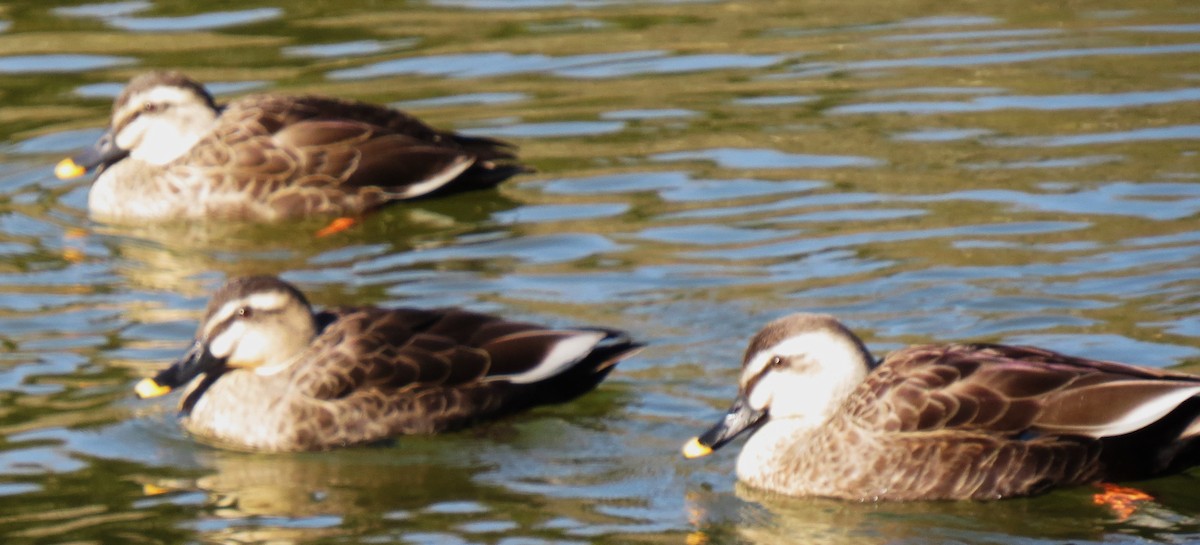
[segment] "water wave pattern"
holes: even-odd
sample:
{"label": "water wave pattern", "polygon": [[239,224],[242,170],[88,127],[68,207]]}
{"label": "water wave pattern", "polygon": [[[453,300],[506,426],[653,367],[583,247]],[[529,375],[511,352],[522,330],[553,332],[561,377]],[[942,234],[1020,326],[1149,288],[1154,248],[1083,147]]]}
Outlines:
{"label": "water wave pattern", "polygon": [[[864,505],[763,496],[734,483],[735,444],[704,461],[683,461],[677,446],[718,418],[731,398],[744,343],[768,319],[801,309],[838,314],[880,352],[912,342],[975,340],[1036,344],[1079,355],[1200,371],[1200,69],[1200,14],[1187,2],[1075,4],[878,2],[454,0],[387,6],[366,2],[205,5],[141,1],[9,7],[0,11],[0,332],[0,531],[3,542],[124,542],[135,536],[164,542],[585,543],[896,543],[916,540],[964,543],[1182,543],[1200,540],[1194,474],[1138,484],[1154,496],[1126,520],[1091,505],[1091,489],[1068,490],[1025,501],[978,504]],[[134,401],[131,385],[183,353],[210,292],[229,275],[277,273],[303,287],[316,304],[456,305],[554,324],[595,323],[629,330],[650,347],[618,368],[595,394],[446,437],[403,438],[390,445],[298,456],[256,456],[199,445],[178,429],[172,400]],[[323,221],[275,226],[112,226],[86,218],[87,182],[55,181],[51,166],[99,137],[113,98],[130,75],[147,69],[181,69],[209,83],[220,99],[255,92],[330,94],[395,105],[442,127],[512,140],[535,172],[490,191],[394,206],[333,237],[312,237]]]}

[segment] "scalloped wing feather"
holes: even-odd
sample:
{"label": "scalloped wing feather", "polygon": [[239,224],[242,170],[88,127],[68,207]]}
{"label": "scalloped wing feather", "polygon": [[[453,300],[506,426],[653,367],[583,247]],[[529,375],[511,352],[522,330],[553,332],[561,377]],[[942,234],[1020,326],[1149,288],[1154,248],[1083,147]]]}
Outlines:
{"label": "scalloped wing feather", "polygon": [[1081,435],[1093,437],[1107,437],[1121,435],[1141,429],[1160,420],[1186,400],[1200,393],[1200,383],[1192,383],[1173,381],[1127,380],[1069,389],[1059,393],[1047,400],[1034,425],[1040,430],[1052,433]]}
{"label": "scalloped wing feather", "polygon": [[343,397],[367,384],[386,384],[402,387],[406,384],[420,381],[431,374],[436,364],[421,352],[401,357],[398,348],[411,340],[423,326],[437,317],[426,311],[410,310],[385,311],[373,308],[344,308],[327,311],[318,316],[319,320],[327,325],[313,342],[302,364],[295,369],[295,385],[301,393],[320,399],[334,399]]}
{"label": "scalloped wing feather", "polygon": [[[335,310],[324,319],[329,324],[313,343],[305,367],[296,370],[297,383],[306,394],[321,399],[338,399],[360,389],[399,390],[432,387],[454,388],[501,383],[530,384],[551,378],[571,368],[593,353],[599,343],[612,334],[606,330],[548,330],[534,325],[456,309],[429,310],[364,308]],[[607,369],[612,363],[605,359],[602,366]],[[629,352],[624,350],[613,359]]]}
{"label": "scalloped wing feather", "polygon": [[1014,436],[1030,431],[1045,433],[1105,437],[1129,433],[1158,421],[1189,398],[1200,394],[1200,379],[1185,374],[1067,356],[1038,348],[995,345],[916,346],[891,353],[852,398],[848,413],[865,427],[892,432],[952,430]]}
{"label": "scalloped wing feather", "polygon": [[173,178],[188,186],[207,187],[205,195],[224,193],[240,198],[249,192],[261,201],[247,205],[236,199],[224,205],[234,207],[222,215],[234,217],[244,216],[288,217],[313,213],[353,213],[379,206],[389,201],[421,197],[452,185],[470,190],[490,187],[528,169],[518,164],[491,161],[516,159],[511,146],[501,141],[438,131],[402,112],[375,105],[321,97],[278,97],[263,95],[239,99],[225,108],[215,129],[184,156],[167,167]]}
{"label": "scalloped wing feather", "polygon": [[492,138],[460,135],[452,132],[437,130],[405,112],[371,103],[320,96],[287,96],[259,95],[238,99],[227,106],[224,114],[233,117],[251,117],[260,119],[270,133],[292,124],[313,120],[345,120],[358,122],[380,129],[384,132],[402,135],[439,147],[456,148],[482,160],[507,160],[516,158],[513,144]]}

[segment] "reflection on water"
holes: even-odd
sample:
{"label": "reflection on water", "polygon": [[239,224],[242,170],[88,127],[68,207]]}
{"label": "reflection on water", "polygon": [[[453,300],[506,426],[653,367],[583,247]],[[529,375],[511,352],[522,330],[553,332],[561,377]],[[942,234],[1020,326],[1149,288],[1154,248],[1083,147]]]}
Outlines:
{"label": "reflection on water", "polygon": [[75,72],[114,67],[133,63],[133,59],[125,57],[120,57],[93,55],[51,54],[47,55],[32,55],[0,57],[0,73],[7,74],[17,74],[47,72]]}
{"label": "reflection on water", "polygon": [[717,55],[681,55],[660,51],[636,51],[610,54],[591,54],[557,57],[538,54],[515,55],[507,53],[462,54],[409,58],[377,63],[358,68],[335,71],[328,75],[333,79],[359,79],[410,74],[459,78],[477,78],[507,76],[533,73],[583,79],[629,77],[647,74],[662,74],[739,68],[756,68],[770,66],[782,60],[776,56]]}
{"label": "reflection on water", "polygon": [[[703,461],[683,461],[677,447],[723,410],[746,339],[768,319],[799,309],[837,313],[880,351],[906,343],[966,339],[1040,344],[1081,355],[1200,371],[1200,124],[1196,115],[1200,13],[1187,3],[1009,4],[889,2],[655,2],[534,0],[529,2],[439,1],[386,7],[375,3],[185,4],[152,1],[8,7],[0,12],[0,295],[0,532],[7,542],[231,542],[532,543],[1095,543],[1188,542],[1200,539],[1195,473],[1138,484],[1156,498],[1126,521],[1092,505],[1086,488],[1002,503],[865,504],[771,497],[733,483],[733,448]],[[219,452],[192,442],[174,423],[174,400],[135,401],[129,388],[183,351],[209,294],[227,275],[276,272],[301,285],[317,304],[460,305],[553,323],[602,323],[632,331],[651,346],[579,401],[445,437],[404,439],[374,448],[288,457]],[[87,182],[54,180],[50,168],[60,157],[95,140],[124,81],[151,67],[184,69],[224,97],[247,92],[323,93],[393,104],[442,127],[512,139],[537,172],[490,191],[394,206],[331,238],[312,237],[323,221],[278,226],[220,225],[106,226],[86,220]]]}
{"label": "reflection on water", "polygon": [[149,2],[125,2],[112,4],[88,5],[71,8],[63,8],[56,10],[60,15],[78,17],[95,17],[101,19],[105,24],[119,29],[137,32],[162,32],[215,29],[246,24],[278,18],[283,14],[283,10],[278,8],[266,8],[236,11],[223,11],[176,17],[133,17],[132,15],[150,9],[153,5]]}

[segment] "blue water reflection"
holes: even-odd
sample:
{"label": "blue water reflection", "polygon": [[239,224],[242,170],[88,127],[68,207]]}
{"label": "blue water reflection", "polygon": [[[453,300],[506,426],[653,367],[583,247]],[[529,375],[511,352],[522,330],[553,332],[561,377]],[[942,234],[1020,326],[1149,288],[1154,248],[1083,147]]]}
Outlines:
{"label": "blue water reflection", "polygon": [[[897,1],[808,6],[769,1],[439,0],[395,5],[367,2],[212,5],[142,1],[11,7],[4,11],[0,130],[0,381],[0,542],[105,543],[144,539],[173,543],[778,543],[861,544],[942,541],[973,544],[1197,542],[1195,474],[1137,483],[1154,496],[1127,520],[1095,505],[1086,486],[1031,499],[988,503],[863,504],[765,497],[735,483],[735,444],[702,461],[679,458],[679,444],[721,416],[733,394],[746,340],[768,320],[800,309],[838,314],[880,354],[906,344],[942,341],[1029,342],[1080,355],[1200,372],[1200,169],[1196,11],[1187,5],[1122,1],[1099,7]],[[211,292],[230,275],[276,273],[302,286],[316,307],[352,305],[458,306],[561,326],[585,323],[625,329],[649,345],[584,398],[456,433],[331,452],[266,457],[214,448],[185,435],[176,419],[178,396],[138,401],[130,388],[186,350]],[[111,101],[135,72],[176,68],[202,79],[222,101],[247,93],[325,94],[410,109],[431,125],[511,142],[532,171],[491,190],[405,203],[357,218],[353,227],[330,237],[313,237],[326,219],[283,225],[108,225],[87,219],[88,179],[54,179],[54,162],[96,141],[109,120]]]}

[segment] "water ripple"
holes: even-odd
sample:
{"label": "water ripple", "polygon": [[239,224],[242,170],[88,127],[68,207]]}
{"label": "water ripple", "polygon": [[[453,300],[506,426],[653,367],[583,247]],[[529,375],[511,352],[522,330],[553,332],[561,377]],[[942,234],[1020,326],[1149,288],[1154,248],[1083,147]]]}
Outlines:
{"label": "water ripple", "polygon": [[1133,107],[1182,102],[1200,101],[1200,88],[1183,88],[1164,91],[1148,91],[1102,94],[1047,95],[1039,96],[989,96],[976,98],[965,102],[938,101],[934,102],[899,102],[856,104],[839,106],[826,110],[832,114],[897,113],[916,114],[985,112],[1008,109],[1023,109],[1039,111]]}
{"label": "water ripple", "polygon": [[482,92],[476,93],[458,94],[398,102],[389,105],[398,108],[413,108],[436,107],[482,104],[498,104],[516,102],[531,98],[524,93],[510,92]]}
{"label": "water ripple", "polygon": [[714,148],[698,150],[655,154],[650,159],[663,162],[698,160],[712,161],[722,167],[736,169],[781,169],[814,168],[871,167],[883,165],[882,161],[866,157],[788,153],[772,149]]}
{"label": "water ripple", "polygon": [[1040,51],[1027,51],[1004,53],[905,58],[846,62],[838,64],[822,63],[801,63],[796,66],[794,75],[803,77],[827,74],[836,71],[886,70],[919,67],[924,68],[974,66],[1044,61],[1049,60],[1109,56],[1150,56],[1200,53],[1200,44],[1170,44],[1141,46],[1051,49]]}
{"label": "water ripple", "polygon": [[123,2],[114,4],[85,5],[72,8],[60,8],[55,11],[62,15],[72,17],[86,17],[99,18],[114,27],[135,32],[175,32],[218,29],[260,22],[280,18],[284,13],[281,8],[259,8],[246,10],[213,12],[175,17],[130,17],[130,15],[149,9],[153,4],[147,2]]}
{"label": "water ripple", "polygon": [[1193,140],[1200,139],[1200,125],[1174,125],[1176,126],[1157,127],[1120,131],[1053,136],[1043,136],[996,138],[988,141],[994,145],[1010,147],[1058,147],[1109,144],[1123,144],[1134,142],[1173,140]]}
{"label": "water ripple", "polygon": [[571,137],[607,134],[619,132],[625,128],[625,123],[618,121],[560,121],[558,122],[512,124],[499,127],[490,127],[479,132],[496,137],[515,137],[536,138],[559,137]]}
{"label": "water ripple", "polygon": [[567,262],[619,250],[620,246],[603,236],[583,233],[563,233],[551,235],[506,239],[463,245],[458,247],[425,249],[405,254],[396,254],[373,260],[370,264],[358,268],[362,271],[367,272],[401,266],[450,260],[465,260],[512,259],[533,264],[545,264]]}
{"label": "water ripple", "polygon": [[737,249],[724,249],[717,251],[692,252],[686,255],[692,257],[724,260],[738,262],[751,260],[792,258],[828,250],[913,240],[923,240],[985,234],[992,235],[1041,234],[1083,229],[1090,224],[1083,222],[1051,222],[1047,221],[994,224],[969,225],[958,227],[914,230],[908,231],[881,231],[856,233],[827,237],[812,237]]}
{"label": "water ripple", "polygon": [[664,73],[702,71],[732,68],[755,68],[773,65],[783,60],[778,56],[729,55],[671,55],[664,51],[651,50],[616,53],[572,55],[558,57],[541,54],[515,54],[504,52],[439,55],[408,58],[381,62],[361,67],[333,71],[328,74],[329,79],[364,79],[407,74],[461,78],[479,78],[508,76],[526,73],[546,73],[564,77],[588,79],[626,77],[652,73]]}
{"label": "water ripple", "polygon": [[[884,506],[760,497],[735,481],[732,448],[700,462],[675,457],[680,441],[709,425],[734,394],[743,345],[766,320],[800,309],[837,313],[879,351],[932,340],[1033,342],[1076,354],[1196,370],[1200,352],[1200,179],[1193,108],[1199,100],[1195,11],[1179,4],[1118,1],[1102,8],[1062,9],[1031,4],[868,2],[815,11],[780,2],[636,2],[624,0],[452,0],[389,5],[349,0],[263,7],[137,1],[4,11],[0,133],[0,442],[0,531],[9,541],[120,542],[146,535],[166,542],[693,543],[893,543],[924,536],[961,542],[1134,544],[1142,541],[1193,542],[1198,534],[1188,476],[1146,482],[1156,499],[1124,522],[1093,508],[1087,489],[1008,503]],[[135,400],[132,385],[184,352],[211,291],[228,276],[267,272],[297,282],[317,305],[460,306],[553,325],[592,324],[626,330],[649,345],[587,396],[466,431],[309,455],[265,457],[210,448],[185,435],[175,416],[176,399]],[[335,237],[313,239],[308,225],[115,227],[86,219],[87,180],[55,180],[53,162],[98,138],[111,100],[134,71],[169,68],[190,72],[223,96],[247,92],[320,93],[420,109],[430,124],[513,141],[524,162],[539,169],[492,190],[405,203],[367,215]]]}
{"label": "water ripple", "polygon": [[874,39],[881,41],[894,42],[927,41],[968,40],[986,40],[998,38],[1031,37],[1037,37],[1053,35],[1061,35],[1063,31],[1056,29],[1002,29],[1000,30],[979,30],[896,35],[881,36]]}
{"label": "water ripple", "polygon": [[328,44],[293,46],[283,48],[282,53],[287,56],[321,58],[338,58],[354,56],[362,56],[376,54],[395,49],[411,48],[420,42],[416,39],[404,39],[385,42],[376,40],[361,40]]}
{"label": "water ripple", "polygon": [[134,63],[135,59],[128,57],[97,55],[73,54],[46,54],[42,55],[9,56],[0,57],[0,73],[15,74],[46,73],[61,73],[78,72],[115,67]]}

